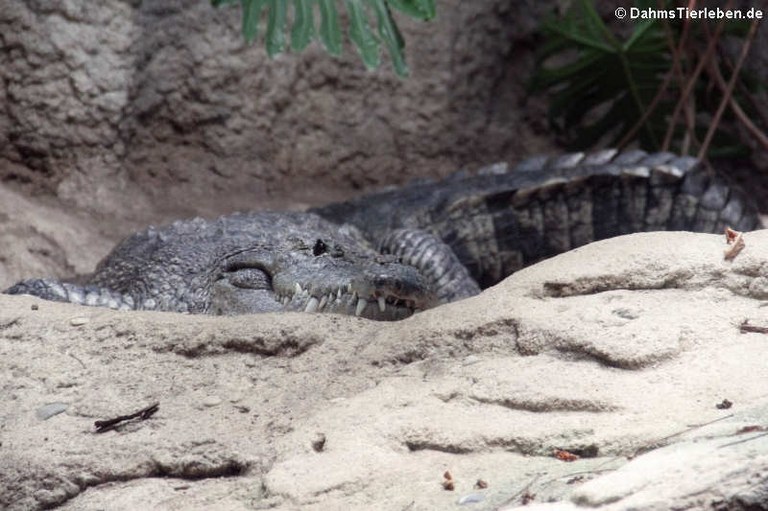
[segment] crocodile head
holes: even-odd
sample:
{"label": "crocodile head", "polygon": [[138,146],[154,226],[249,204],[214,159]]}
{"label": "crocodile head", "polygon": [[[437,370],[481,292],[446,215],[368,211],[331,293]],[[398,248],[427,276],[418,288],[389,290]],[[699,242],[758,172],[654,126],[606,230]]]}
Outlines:
{"label": "crocodile head", "polygon": [[366,250],[337,234],[314,238],[308,233],[304,236],[290,235],[277,251],[274,247],[255,246],[227,256],[211,287],[209,312],[215,314],[233,314],[274,311],[298,311],[336,313],[378,320],[399,320],[437,304],[437,298],[428,282],[416,268],[398,263],[397,258],[378,254]]}

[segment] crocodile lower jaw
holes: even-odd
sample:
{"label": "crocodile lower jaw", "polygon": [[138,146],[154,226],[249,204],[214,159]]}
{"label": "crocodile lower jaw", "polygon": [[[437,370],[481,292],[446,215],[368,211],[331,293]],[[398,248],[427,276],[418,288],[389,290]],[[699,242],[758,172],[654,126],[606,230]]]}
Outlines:
{"label": "crocodile lower jaw", "polygon": [[282,305],[284,311],[295,311],[333,313],[356,316],[368,319],[390,321],[403,319],[419,311],[412,300],[402,299],[394,296],[362,297],[355,292],[343,292],[339,289],[336,293],[332,292],[318,296],[313,295],[306,289],[301,289],[297,286],[293,293],[277,295],[277,299]]}

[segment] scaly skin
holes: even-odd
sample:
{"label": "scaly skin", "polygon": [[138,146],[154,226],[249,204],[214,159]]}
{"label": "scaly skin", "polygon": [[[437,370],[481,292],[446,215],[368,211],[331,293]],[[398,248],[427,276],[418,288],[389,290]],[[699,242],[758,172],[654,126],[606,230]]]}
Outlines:
{"label": "scaly skin", "polygon": [[158,229],[152,228],[125,239],[103,260],[84,286],[43,279],[24,280],[5,292],[12,294],[31,294],[46,299],[119,308],[218,314],[235,314],[286,310],[351,314],[378,320],[402,319],[421,309],[471,296],[522,267],[542,259],[600,239],[637,231],[680,230],[721,233],[726,224],[739,230],[751,230],[759,226],[756,208],[744,195],[728,186],[721,178],[709,176],[694,159],[661,153],[603,151],[586,156],[578,154],[530,159],[509,172],[497,165],[475,176],[457,175],[440,182],[415,185],[301,213],[266,212],[230,215],[214,221],[188,220]]}
{"label": "scaly skin", "polygon": [[5,292],[12,294],[32,294],[45,299],[116,308],[218,314],[232,314],[256,312],[319,310],[382,320],[402,319],[417,310],[435,306],[436,298],[425,278],[413,267],[398,264],[393,256],[383,256],[372,250],[354,229],[342,229],[312,214],[257,212],[223,217],[215,221],[193,220],[177,222],[161,229],[152,228],[129,237],[118,245],[99,265],[85,287],[44,279],[23,280]]}
{"label": "scaly skin", "polygon": [[743,193],[727,185],[721,177],[711,175],[693,158],[664,153],[647,154],[641,151],[618,152],[607,150],[586,155],[579,153],[553,157],[537,157],[523,162],[509,172],[494,165],[486,175],[452,178],[436,183],[420,184],[311,210],[335,223],[348,223],[358,227],[372,244],[378,243],[396,229],[421,229],[443,241],[482,288],[492,286],[524,266],[597,240],[635,232],[665,230],[686,230],[698,232],[721,233],[726,225],[747,232],[760,226],[756,206]]}

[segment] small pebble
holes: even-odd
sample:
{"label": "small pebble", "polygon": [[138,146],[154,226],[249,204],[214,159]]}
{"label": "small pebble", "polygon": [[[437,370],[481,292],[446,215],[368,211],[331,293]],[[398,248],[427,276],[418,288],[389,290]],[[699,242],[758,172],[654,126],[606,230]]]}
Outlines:
{"label": "small pebble", "polygon": [[715,405],[717,409],[719,409],[723,410],[731,408],[733,406],[733,402],[725,398],[722,402]]}
{"label": "small pebble", "polygon": [[311,443],[313,450],[317,452],[322,452],[324,449],[326,441],[326,436],[322,433],[318,432],[315,436]]}
{"label": "small pebble", "polygon": [[464,366],[467,366],[475,364],[481,362],[481,358],[475,355],[470,355],[466,357],[465,357],[462,363],[463,363]]}
{"label": "small pebble", "polygon": [[216,396],[207,396],[207,397],[203,399],[202,404],[207,407],[212,407],[220,405],[222,403],[222,399],[220,397]]}
{"label": "small pebble", "polygon": [[460,497],[457,502],[459,505],[463,505],[481,502],[485,500],[485,496],[481,494],[473,493]]}
{"label": "small pebble", "polygon": [[46,420],[52,417],[65,411],[68,407],[68,405],[63,403],[51,403],[41,407],[37,409],[36,414],[37,418],[41,420]]}
{"label": "small pebble", "polygon": [[70,324],[73,326],[81,326],[86,324],[90,322],[90,319],[86,317],[75,317],[71,319],[70,320]]}

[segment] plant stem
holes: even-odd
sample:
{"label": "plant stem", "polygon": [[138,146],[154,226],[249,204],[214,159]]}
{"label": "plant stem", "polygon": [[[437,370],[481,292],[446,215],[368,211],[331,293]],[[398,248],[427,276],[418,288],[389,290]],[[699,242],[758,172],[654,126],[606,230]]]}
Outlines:
{"label": "plant stem", "polygon": [[733,90],[738,79],[739,73],[753,42],[756,33],[758,20],[753,20],[750,27],[747,37],[731,77],[729,81],[722,100],[710,125],[701,147],[698,155],[699,159],[703,159],[706,155],[707,150],[727,105],[732,96]]}
{"label": "plant stem", "polygon": [[[729,98],[729,105],[734,114],[752,136],[762,145],[765,150],[768,150],[768,135],[752,122],[740,106],[732,93]],[[715,64],[710,65],[710,73],[715,80],[718,86],[725,96],[727,89],[727,84],[719,69]]]}
{"label": "plant stem", "polygon": [[[692,91],[697,82],[699,77],[705,66],[707,60],[711,59],[716,47],[716,44],[725,26],[725,20],[722,20],[718,25],[717,29],[714,36],[709,42],[703,56],[699,61],[694,71],[689,78],[687,83],[673,112],[665,138],[662,146],[662,150],[668,150],[671,144],[675,126],[679,117],[681,109],[685,106]],[[733,1],[729,0],[727,4],[724,9],[731,9]],[[691,5],[695,6],[695,0],[692,0]]]}
{"label": "plant stem", "polygon": [[680,59],[680,55],[689,30],[689,23],[685,23],[678,43],[676,48],[669,24],[664,22],[665,33],[667,37],[668,45],[672,54],[672,72],[667,73],[662,84],[659,88],[656,94],[642,116],[617,144],[618,148],[623,148],[634,138],[636,134],[645,124],[649,117],[653,114],[661,99],[668,89],[673,74],[677,75],[681,85],[683,82],[683,78]]}

